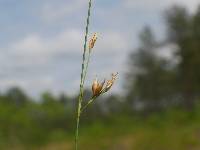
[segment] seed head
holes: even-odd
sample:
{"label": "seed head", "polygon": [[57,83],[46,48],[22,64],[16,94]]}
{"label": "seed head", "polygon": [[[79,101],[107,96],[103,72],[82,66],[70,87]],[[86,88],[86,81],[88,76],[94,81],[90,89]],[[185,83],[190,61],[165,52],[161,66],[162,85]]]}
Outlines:
{"label": "seed head", "polygon": [[94,33],[94,34],[90,40],[89,43],[89,52],[90,50],[90,53],[93,48],[97,39],[97,33]]}

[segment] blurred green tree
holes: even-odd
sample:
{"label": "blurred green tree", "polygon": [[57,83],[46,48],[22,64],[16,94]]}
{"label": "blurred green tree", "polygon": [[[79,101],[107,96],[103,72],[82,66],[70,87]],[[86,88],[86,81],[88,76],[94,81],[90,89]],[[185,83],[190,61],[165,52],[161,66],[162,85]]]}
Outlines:
{"label": "blurred green tree", "polygon": [[144,109],[146,112],[153,111],[157,111],[166,106],[167,103],[169,103],[169,98],[172,94],[171,82],[174,76],[173,70],[169,69],[167,60],[163,58],[159,57],[158,53],[159,49],[159,43],[156,39],[150,27],[145,27],[139,36],[140,42],[140,46],[137,50],[132,52],[129,59],[130,63],[129,67],[129,71],[127,74],[127,87],[128,91],[127,98],[129,102],[130,106],[132,106],[136,109],[140,110]]}
{"label": "blurred green tree", "polygon": [[184,8],[179,6],[175,6],[171,8],[166,12],[166,13],[168,32],[168,38],[169,42],[174,43],[178,48],[176,55],[179,59],[180,60],[176,68],[177,70],[177,83],[175,84],[179,85],[179,90],[181,94],[183,100],[183,104],[186,108],[191,109],[193,108],[196,100],[199,99],[200,95],[200,40],[200,6],[195,14],[191,14]]}
{"label": "blurred green tree", "polygon": [[5,97],[6,101],[14,104],[19,107],[23,106],[28,100],[29,99],[27,95],[18,87],[12,87],[14,88],[10,88],[7,92]]}

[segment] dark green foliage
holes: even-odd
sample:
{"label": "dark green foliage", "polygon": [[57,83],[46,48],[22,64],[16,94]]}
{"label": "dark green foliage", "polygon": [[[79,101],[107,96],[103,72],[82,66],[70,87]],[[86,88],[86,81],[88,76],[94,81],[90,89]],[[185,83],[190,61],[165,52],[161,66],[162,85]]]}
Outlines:
{"label": "dark green foliage", "polygon": [[[167,59],[158,54],[163,51],[163,42],[159,42],[155,40],[155,36],[149,27],[145,27],[140,36],[140,45],[138,49],[131,54],[129,72],[127,73],[128,81],[127,87],[129,104],[140,110],[151,111],[158,111],[161,109],[174,105],[183,106],[191,111],[200,96],[200,6],[196,13],[191,14],[184,8],[179,6],[175,6],[167,10],[165,15],[166,17],[167,32],[168,34],[166,38],[164,46],[173,45],[173,47],[169,47],[172,52],[166,50],[166,53],[172,53],[171,59]],[[173,63],[174,60],[177,63]]]}
{"label": "dark green foliage", "polygon": [[178,69],[177,76],[177,83],[175,83],[179,85],[180,94],[181,93],[184,101],[184,105],[191,110],[195,103],[195,100],[200,96],[199,91],[200,93],[200,68],[199,70],[200,62],[200,41],[199,43],[200,37],[200,12],[200,7],[197,12],[193,14],[189,14],[184,8],[178,7],[174,7],[168,11],[167,17],[168,25],[169,26],[168,30],[170,34],[169,37],[173,43],[177,45],[178,46],[178,50],[176,55],[180,58],[180,61],[176,68],[177,71]]}
{"label": "dark green foliage", "polygon": [[[10,145],[22,145],[29,148],[31,144],[37,146],[45,144],[51,140],[67,138],[68,136],[73,137],[75,124],[75,111],[74,107],[77,100],[77,95],[71,98],[64,94],[62,94],[59,96],[54,96],[52,93],[48,92],[43,93],[40,100],[34,99],[30,99],[21,89],[17,88],[13,88],[7,92],[0,95],[0,149],[1,149]],[[83,115],[82,127],[91,124],[95,121],[103,120],[105,121],[109,118],[108,113],[118,113],[119,104],[112,101],[118,99],[113,97],[108,100],[98,99],[94,106],[89,108]],[[88,91],[85,97],[90,97],[91,93]],[[106,111],[104,110],[103,106],[107,106]],[[111,112],[107,110],[111,110]]]}
{"label": "dark green foliage", "polygon": [[46,93],[42,95],[41,102],[36,102],[31,100],[26,96],[22,95],[19,89],[17,90],[12,90],[5,94],[6,95],[1,95],[0,102],[0,142],[1,140],[0,146],[4,146],[9,143],[16,144],[43,144],[48,141],[51,136],[54,132],[60,132],[64,134],[68,132],[71,134],[73,129],[73,123],[74,125],[72,106],[67,106],[68,104],[70,105],[70,99],[66,99],[63,105],[63,100],[61,101],[49,93]]}
{"label": "dark green foliage", "polygon": [[130,67],[132,67],[129,72],[128,75],[128,84],[129,82],[128,91],[129,91],[128,95],[128,99],[133,102],[134,107],[136,108],[140,106],[141,107],[137,109],[143,109],[151,111],[152,110],[157,110],[162,108],[165,107],[166,101],[170,101],[168,100],[172,97],[169,96],[173,94],[172,88],[170,87],[173,80],[174,74],[173,70],[168,68],[167,65],[167,61],[163,58],[161,58],[157,55],[158,51],[158,42],[156,42],[155,38],[150,28],[148,27],[147,27],[141,32],[140,37],[140,42],[141,46],[137,51],[132,53],[130,60],[132,62]]}

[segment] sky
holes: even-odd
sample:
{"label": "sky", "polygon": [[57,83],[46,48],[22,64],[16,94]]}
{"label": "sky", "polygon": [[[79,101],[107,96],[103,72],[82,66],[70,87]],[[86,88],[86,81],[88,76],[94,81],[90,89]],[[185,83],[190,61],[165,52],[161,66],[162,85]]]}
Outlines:
{"label": "sky", "polygon": [[[0,26],[0,91],[5,91],[14,86],[18,86],[32,96],[36,96],[48,90],[56,94],[63,92],[67,94],[72,95],[78,92],[79,88],[83,43],[88,1],[86,0],[5,0],[0,0],[0,17],[1,21]],[[90,88],[92,82],[96,75],[101,79],[105,78],[109,79],[112,72],[119,72],[118,80],[113,88],[113,92],[117,93],[125,91],[123,83],[125,73],[127,69],[127,59],[129,54],[138,46],[138,42],[137,38],[139,33],[145,25],[150,25],[158,37],[164,37],[165,33],[165,21],[163,17],[164,10],[175,4],[180,4],[193,11],[197,8],[198,0],[108,0],[93,0],[92,12],[91,19],[89,37],[96,31],[98,34],[98,40],[93,51],[91,62],[86,82],[86,86]]]}

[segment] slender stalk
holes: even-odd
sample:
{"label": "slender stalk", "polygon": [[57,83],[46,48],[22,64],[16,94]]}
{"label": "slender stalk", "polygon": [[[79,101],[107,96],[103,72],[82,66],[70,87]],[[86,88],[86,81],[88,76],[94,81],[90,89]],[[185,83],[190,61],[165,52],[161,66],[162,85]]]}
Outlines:
{"label": "slender stalk", "polygon": [[85,59],[87,47],[88,32],[90,20],[90,14],[92,2],[93,1],[89,0],[89,5],[88,10],[87,21],[85,35],[84,47],[83,58],[82,64],[81,75],[80,90],[80,92],[78,100],[77,116],[76,126],[75,141],[75,150],[78,150],[78,144],[79,130],[79,126],[81,111],[83,96],[83,89],[85,77],[85,75],[87,72],[87,71],[86,69],[84,73],[85,65]]}
{"label": "slender stalk", "polygon": [[[91,104],[92,104],[98,96],[95,96],[90,99],[88,101],[84,106],[83,105],[81,109],[81,113]],[[105,90],[101,91],[101,94],[103,94],[107,92],[108,91]]]}
{"label": "slender stalk", "polygon": [[89,52],[88,58],[87,58],[85,70],[83,78],[83,84],[84,84],[86,77],[89,63],[91,54],[91,52]]}
{"label": "slender stalk", "polygon": [[97,98],[95,97],[94,97],[90,99],[86,105],[82,107],[81,112],[82,113],[93,101]]}

